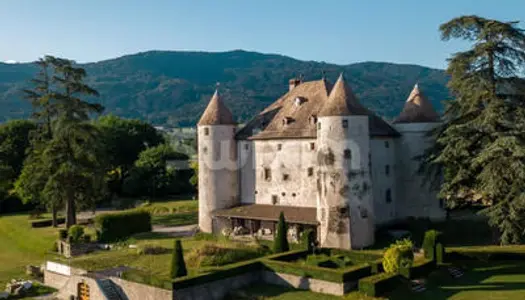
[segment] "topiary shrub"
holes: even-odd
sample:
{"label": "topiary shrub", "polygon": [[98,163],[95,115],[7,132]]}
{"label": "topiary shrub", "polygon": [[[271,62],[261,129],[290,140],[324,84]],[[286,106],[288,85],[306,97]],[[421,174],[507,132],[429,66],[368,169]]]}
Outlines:
{"label": "topiary shrub", "polygon": [[302,234],[302,241],[303,247],[307,249],[308,253],[312,253],[314,249],[314,245],[316,241],[314,231],[311,229],[306,229]]}
{"label": "topiary shrub", "polygon": [[175,240],[175,243],[172,256],[171,273],[171,278],[174,279],[180,277],[186,276],[187,275],[187,271],[183,255],[183,251],[181,241],[179,240]]}
{"label": "topiary shrub", "polygon": [[68,235],[68,233],[67,229],[60,229],[58,232],[58,236],[59,240],[66,240]]}
{"label": "topiary shrub", "polygon": [[424,251],[425,258],[433,260],[436,260],[436,245],[439,243],[443,243],[442,240],[442,233],[438,231],[434,230],[429,230],[425,232],[422,247]]}
{"label": "topiary shrub", "polygon": [[443,264],[445,261],[445,248],[443,244],[442,243],[438,243],[436,246],[436,252],[435,250],[436,256],[436,263],[441,264]]}
{"label": "topiary shrub", "polygon": [[383,259],[383,267],[386,273],[398,273],[400,269],[405,268],[410,268],[413,264],[414,258],[413,249],[413,245],[412,241],[408,239],[403,239],[405,240],[398,241],[390,246],[385,253]]}
{"label": "topiary shrub", "polygon": [[277,234],[274,240],[274,253],[278,253],[285,252],[289,251],[289,246],[287,238],[287,225],[285,221],[284,213],[282,212],[281,211],[279,218],[277,229]]}
{"label": "topiary shrub", "polygon": [[70,227],[68,232],[68,236],[71,237],[71,241],[72,243],[76,243],[80,241],[81,238],[84,234],[84,229],[82,226],[78,225],[74,225]]}

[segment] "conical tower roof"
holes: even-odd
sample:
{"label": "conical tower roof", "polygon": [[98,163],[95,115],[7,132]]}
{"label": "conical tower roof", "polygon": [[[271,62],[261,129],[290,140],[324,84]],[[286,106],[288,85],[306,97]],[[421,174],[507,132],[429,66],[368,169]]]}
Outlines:
{"label": "conical tower roof", "polygon": [[222,101],[217,89],[212,97],[209,103],[197,125],[231,125],[235,124],[232,114]]}
{"label": "conical tower roof", "polygon": [[399,115],[395,120],[394,123],[426,123],[439,122],[440,118],[438,113],[435,110],[433,106],[426,96],[420,91],[418,84],[416,84],[413,89],[408,98],[402,111]]}
{"label": "conical tower roof", "polygon": [[326,103],[321,110],[319,114],[320,117],[327,116],[337,116],[360,115],[368,115],[367,110],[359,102],[355,96],[353,92],[346,82],[342,73],[341,74],[332,89]]}

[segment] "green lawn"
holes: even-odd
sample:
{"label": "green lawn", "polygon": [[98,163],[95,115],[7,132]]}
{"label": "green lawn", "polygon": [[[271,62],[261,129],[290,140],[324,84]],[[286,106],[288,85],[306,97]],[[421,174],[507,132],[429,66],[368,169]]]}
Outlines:
{"label": "green lawn", "polygon": [[56,229],[46,228],[32,229],[29,224],[28,215],[11,215],[7,216],[0,216],[0,287],[13,278],[19,277],[24,278],[25,266],[29,264],[39,265],[44,262],[56,238]]}
{"label": "green lawn", "polygon": [[176,226],[196,224],[198,223],[198,201],[194,200],[177,200],[175,201],[165,201],[153,202],[142,207],[147,210],[152,214],[152,225],[167,226]]}

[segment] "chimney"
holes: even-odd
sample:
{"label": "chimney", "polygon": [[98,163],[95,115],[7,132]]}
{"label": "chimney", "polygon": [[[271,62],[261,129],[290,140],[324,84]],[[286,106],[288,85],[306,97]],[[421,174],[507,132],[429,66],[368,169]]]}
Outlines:
{"label": "chimney", "polygon": [[296,78],[293,78],[289,80],[289,91],[291,91],[292,90],[302,82],[300,79]]}

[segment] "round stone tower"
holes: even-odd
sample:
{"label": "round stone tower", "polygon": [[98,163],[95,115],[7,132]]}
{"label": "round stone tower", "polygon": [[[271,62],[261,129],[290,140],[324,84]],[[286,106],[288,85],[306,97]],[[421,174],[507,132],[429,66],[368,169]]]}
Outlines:
{"label": "round stone tower", "polygon": [[372,192],[372,184],[369,168],[370,139],[369,130],[369,112],[358,101],[341,73],[330,94],[327,101],[319,113],[317,137],[318,143],[318,195],[317,218],[320,223],[318,235],[322,246],[349,249],[358,249],[374,244],[374,218]]}
{"label": "round stone tower", "polygon": [[238,193],[237,152],[235,140],[235,134],[236,126],[231,113],[221,100],[218,91],[215,92],[197,125],[198,137],[198,142],[199,184],[198,188],[199,194],[199,227],[202,232],[213,233],[219,232],[222,226],[218,221],[214,222],[213,211],[220,209],[230,208],[239,204]]}
{"label": "round stone tower", "polygon": [[401,138],[397,142],[397,164],[400,169],[399,175],[397,179],[398,192],[396,206],[397,218],[416,217],[421,217],[439,220],[445,218],[446,212],[437,197],[438,190],[427,182],[425,176],[419,173],[420,162],[417,157],[424,154],[425,150],[435,142],[430,135],[431,131],[440,124],[440,117],[429,100],[419,87],[417,83],[408,97],[403,109],[400,114],[394,121],[394,125],[397,131],[401,134]]}

